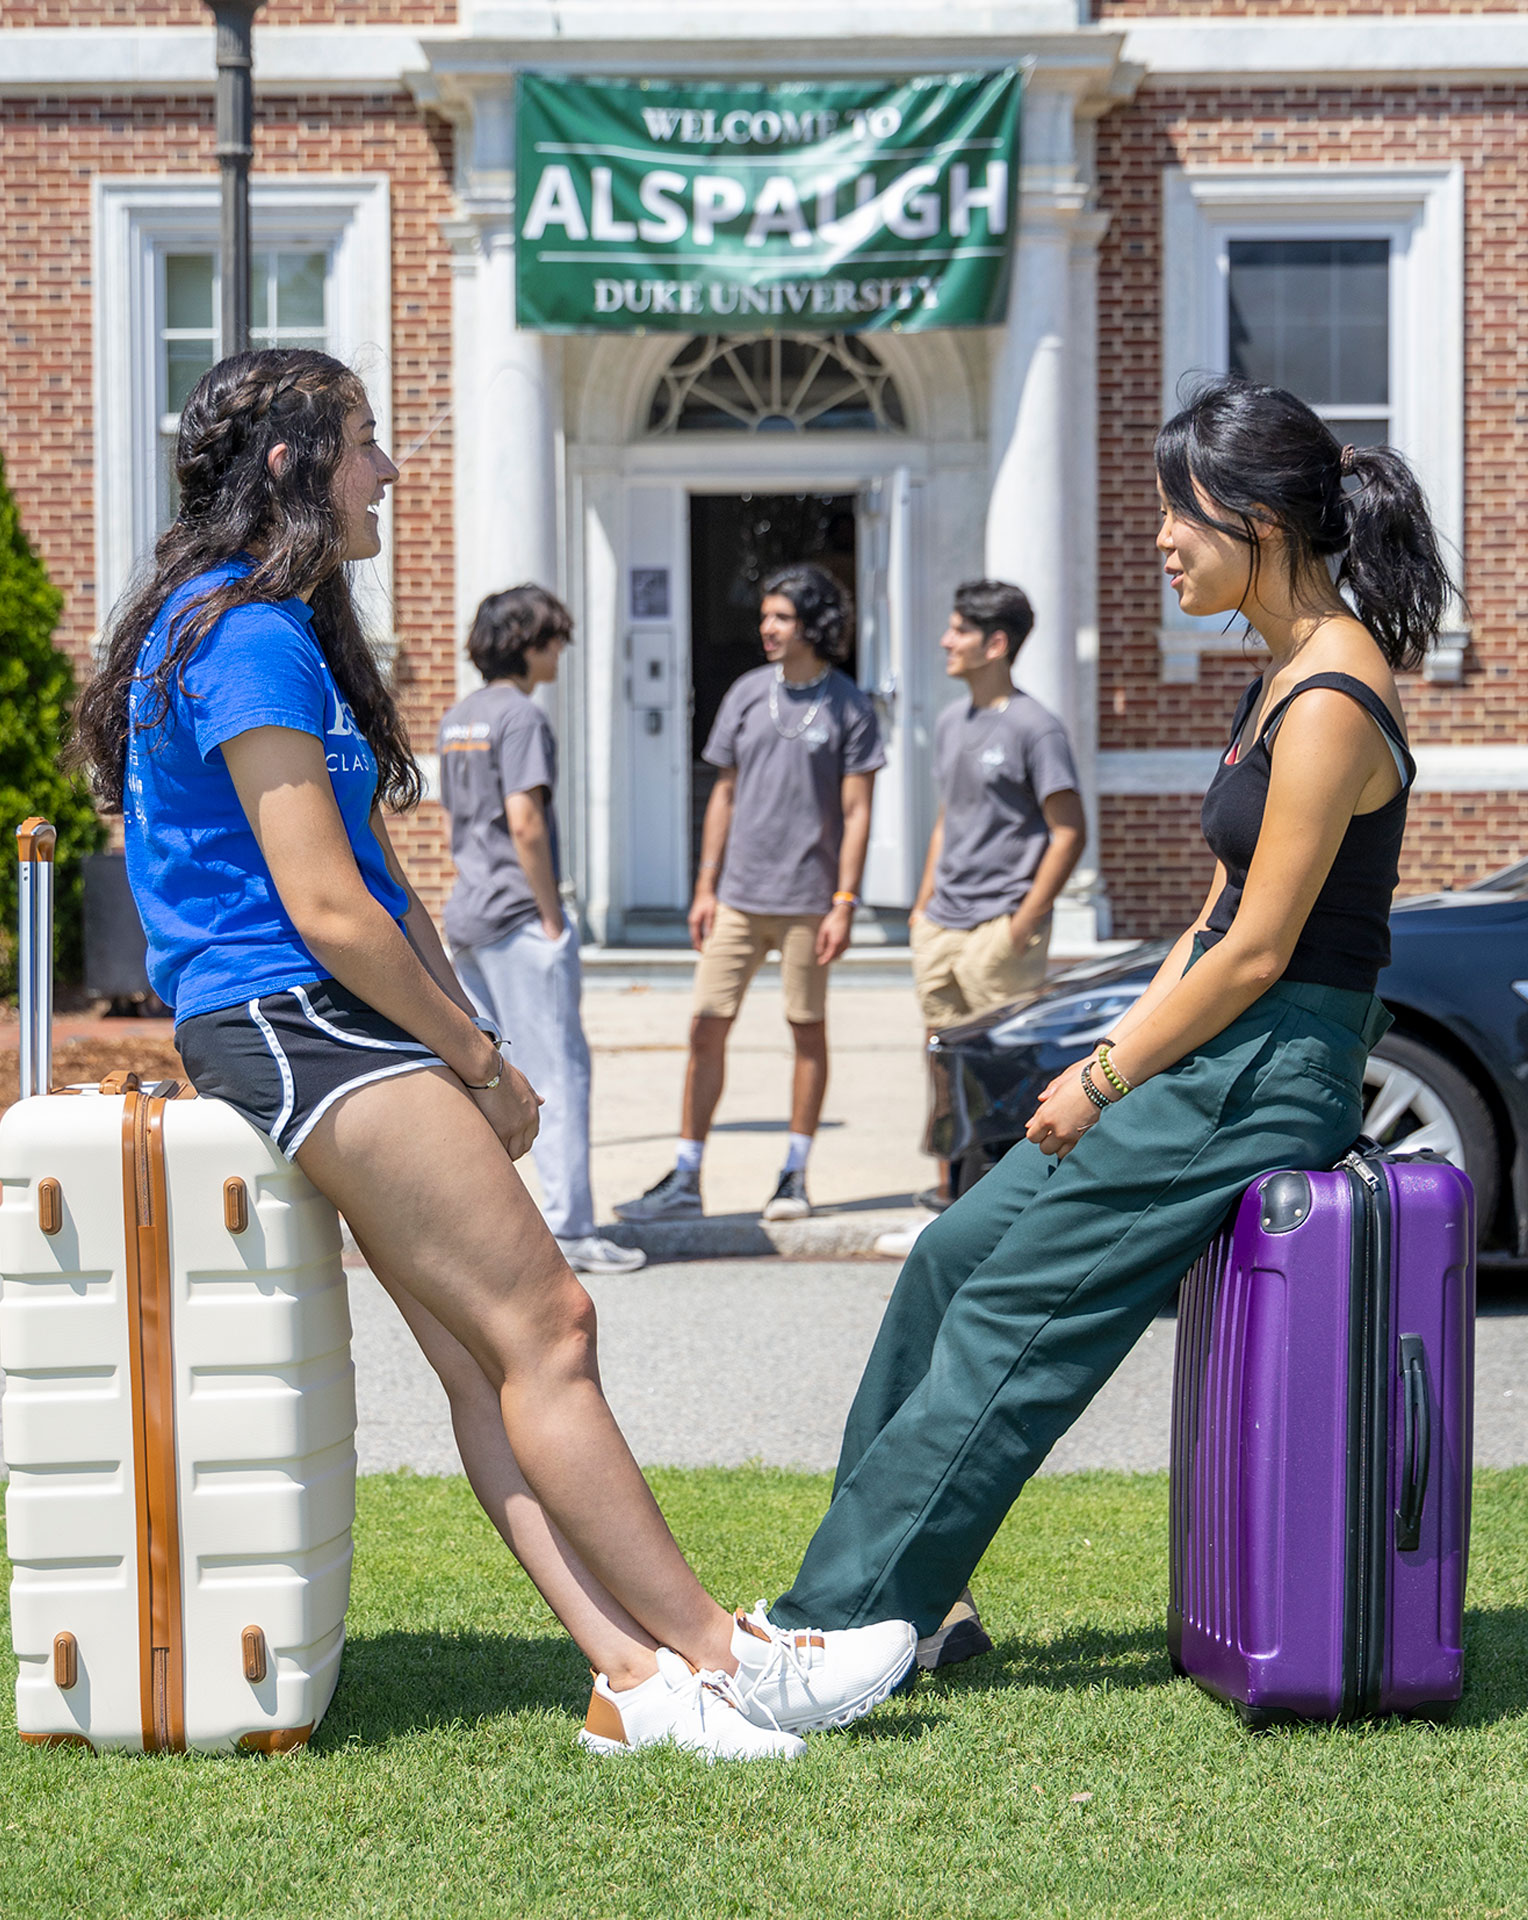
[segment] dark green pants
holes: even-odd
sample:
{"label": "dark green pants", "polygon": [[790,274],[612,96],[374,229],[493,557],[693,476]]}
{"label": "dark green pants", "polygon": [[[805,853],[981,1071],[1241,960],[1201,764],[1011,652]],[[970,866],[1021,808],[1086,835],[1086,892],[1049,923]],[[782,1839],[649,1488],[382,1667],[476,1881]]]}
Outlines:
{"label": "dark green pants", "polygon": [[1281,982],[1217,1037],[1110,1108],[1060,1163],[1025,1141],[920,1235],[901,1272],[848,1419],[831,1503],[791,1588],[770,1611],[778,1625],[837,1628],[902,1617],[931,1633],[962,1590],[1022,1487],[1164,1306],[1248,1184],[1273,1167],[1328,1167],[1350,1148],[1360,1128],[1362,1071],[1368,1049],[1391,1022],[1380,1003],[1367,994]]}

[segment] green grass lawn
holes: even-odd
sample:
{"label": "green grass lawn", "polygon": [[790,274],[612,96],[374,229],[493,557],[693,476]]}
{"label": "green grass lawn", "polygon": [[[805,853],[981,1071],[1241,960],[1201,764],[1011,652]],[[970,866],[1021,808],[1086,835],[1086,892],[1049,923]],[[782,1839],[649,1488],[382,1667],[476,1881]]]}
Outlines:
{"label": "green grass lawn", "polygon": [[[1454,1724],[1298,1730],[1248,1737],[1228,1710],[1170,1674],[1164,1646],[1166,1483],[1160,1476],[1072,1475],[1035,1481],[994,1545],[976,1585],[997,1651],[885,1707],[852,1732],[815,1737],[797,1766],[714,1767],[669,1751],[600,1764],[572,1745],[587,1696],[587,1671],[478,1514],[464,1481],[391,1476],[361,1482],[349,1643],[337,1700],[307,1752],[283,1760],[119,1757],[24,1749],[0,1730],[0,1913],[25,1916],[380,1915],[907,1916],[1130,1914],[1528,1914],[1528,1469],[1478,1476],[1466,1698]],[[749,1604],[786,1583],[827,1493],[824,1479],[762,1470],[655,1473],[653,1482],[685,1548],[719,1597]]]}

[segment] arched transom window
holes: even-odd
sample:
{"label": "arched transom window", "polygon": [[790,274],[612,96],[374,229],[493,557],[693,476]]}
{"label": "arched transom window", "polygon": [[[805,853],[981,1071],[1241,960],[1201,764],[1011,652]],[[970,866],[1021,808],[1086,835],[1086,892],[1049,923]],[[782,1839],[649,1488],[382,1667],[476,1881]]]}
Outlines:
{"label": "arched transom window", "polygon": [[889,372],[871,347],[855,335],[706,336],[691,339],[674,357],[660,379],[649,410],[647,433],[657,436],[683,432],[736,432],[903,431],[906,423],[902,401]]}

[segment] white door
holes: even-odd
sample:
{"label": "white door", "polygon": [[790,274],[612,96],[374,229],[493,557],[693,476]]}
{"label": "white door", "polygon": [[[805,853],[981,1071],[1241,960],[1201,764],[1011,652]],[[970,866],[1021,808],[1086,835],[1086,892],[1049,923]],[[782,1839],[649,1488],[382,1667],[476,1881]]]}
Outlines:
{"label": "white door", "polygon": [[685,490],[679,485],[642,483],[627,488],[627,533],[623,588],[623,690],[627,736],[627,813],[623,836],[627,854],[627,911],[683,908],[688,904],[689,690],[688,538]]}
{"label": "white door", "polygon": [[876,778],[871,836],[862,893],[867,904],[895,908],[910,907],[916,890],[915,808],[913,791],[912,708],[909,667],[914,600],[911,573],[918,491],[907,467],[900,465],[867,486],[860,494],[858,520],[858,681],[873,697],[881,726],[887,764]]}

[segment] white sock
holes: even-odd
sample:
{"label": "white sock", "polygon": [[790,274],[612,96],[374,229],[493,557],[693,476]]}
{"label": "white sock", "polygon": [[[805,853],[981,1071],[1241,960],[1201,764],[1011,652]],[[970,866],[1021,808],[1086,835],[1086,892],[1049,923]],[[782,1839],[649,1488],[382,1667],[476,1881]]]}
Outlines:
{"label": "white sock", "polygon": [[704,1141],[681,1138],[678,1143],[676,1158],[676,1167],[681,1173],[698,1173],[701,1166],[704,1148]]}
{"label": "white sock", "polygon": [[782,1171],[789,1173],[805,1169],[813,1142],[813,1135],[792,1132],[788,1134],[787,1154]]}

